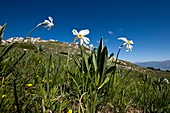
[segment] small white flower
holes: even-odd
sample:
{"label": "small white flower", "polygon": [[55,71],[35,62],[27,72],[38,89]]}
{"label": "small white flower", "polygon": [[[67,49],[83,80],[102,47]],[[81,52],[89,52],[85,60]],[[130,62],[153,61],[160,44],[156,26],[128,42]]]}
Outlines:
{"label": "small white flower", "polygon": [[25,51],[27,51],[27,49],[22,49]]}
{"label": "small white flower", "polygon": [[90,39],[86,37],[84,37],[90,33],[91,32],[87,29],[79,31],[81,32],[76,32],[78,31],[74,29],[72,31],[73,35],[77,36],[73,39],[73,43],[76,39],[80,39],[79,44],[82,45],[83,45],[84,41],[87,45],[88,43],[89,45]]}
{"label": "small white flower", "polygon": [[120,40],[121,40],[125,42],[121,47],[126,46],[126,51],[132,50],[130,51],[132,51],[133,46],[130,44],[134,44],[132,40],[126,40],[128,39],[124,37],[121,37],[117,39]]}
{"label": "small white flower", "polygon": [[50,20],[45,20],[45,21],[37,25],[37,27],[41,25],[47,25],[43,27],[45,28],[49,28],[47,29],[49,30],[54,26],[53,19],[52,17],[48,17],[49,19]]}
{"label": "small white flower", "polygon": [[168,78],[167,80],[165,77],[163,81],[168,84],[169,84]]}

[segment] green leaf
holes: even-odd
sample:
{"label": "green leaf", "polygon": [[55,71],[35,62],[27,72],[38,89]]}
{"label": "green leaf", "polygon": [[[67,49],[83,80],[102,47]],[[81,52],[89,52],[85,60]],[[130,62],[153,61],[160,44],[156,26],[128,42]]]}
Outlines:
{"label": "green leaf", "polygon": [[100,59],[100,55],[102,51],[103,45],[103,39],[101,37],[100,41],[97,52],[97,63],[99,66]]}
{"label": "green leaf", "polygon": [[73,58],[75,63],[81,72],[81,64],[78,58],[74,55],[73,54]]}
{"label": "green leaf", "polygon": [[6,27],[7,23],[6,23],[1,27],[0,28],[0,45],[2,40],[4,33],[4,31]]}
{"label": "green leaf", "polygon": [[89,73],[89,68],[88,59],[86,54],[83,54],[83,59],[85,64],[85,68]]}
{"label": "green leaf", "polygon": [[95,71],[96,73],[97,69],[97,64],[96,59],[94,54],[92,54],[92,60]]}
{"label": "green leaf", "polygon": [[116,67],[117,66],[112,66],[108,68],[105,73],[107,76],[107,74],[113,72],[111,71],[115,71]]}
{"label": "green leaf", "polygon": [[58,79],[57,76],[58,75],[61,64],[61,57],[59,55],[58,63],[56,67],[55,65],[55,71],[54,72],[53,79],[52,82],[53,80],[52,85],[53,88],[56,83]]}
{"label": "green leaf", "polygon": [[8,62],[13,58],[10,57],[8,57],[1,62],[3,64],[9,63]]}
{"label": "green leaf", "polygon": [[114,55],[114,53],[111,53],[109,57],[109,59],[113,57]]}
{"label": "green leaf", "polygon": [[101,77],[104,73],[107,61],[106,56],[107,58],[107,47],[105,46],[101,54],[101,58],[99,62],[100,62],[99,69],[100,75]]}
{"label": "green leaf", "polygon": [[12,49],[14,45],[13,44],[9,44],[11,45],[6,46],[3,50],[0,55],[0,61],[4,55],[5,56],[11,49]]}
{"label": "green leaf", "polygon": [[81,94],[81,91],[78,84],[74,78],[75,77],[71,76],[73,80],[73,81],[77,87],[79,94]]}
{"label": "green leaf", "polygon": [[104,75],[106,68],[107,63],[107,59],[108,51],[106,46],[105,46],[101,54],[101,58],[99,62],[100,62],[100,63],[98,70],[99,74],[100,72],[100,77],[99,81],[101,81],[98,83],[101,83],[105,77]]}
{"label": "green leaf", "polygon": [[33,104],[35,109],[35,113],[40,113],[38,107],[37,103],[34,102]]}
{"label": "green leaf", "polygon": [[107,76],[103,83],[98,87],[98,90],[102,88],[110,79],[110,76]]}
{"label": "green leaf", "polygon": [[83,47],[81,47],[81,54],[83,59],[82,60],[82,70],[85,72],[89,72],[89,67],[88,60],[87,56]]}

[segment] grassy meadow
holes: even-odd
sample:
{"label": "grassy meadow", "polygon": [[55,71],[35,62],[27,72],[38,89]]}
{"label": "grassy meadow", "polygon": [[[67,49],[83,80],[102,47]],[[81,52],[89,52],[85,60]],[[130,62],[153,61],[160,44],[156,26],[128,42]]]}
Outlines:
{"label": "grassy meadow", "polygon": [[[77,54],[70,51],[64,51],[68,54],[61,54],[61,52],[52,51],[48,51],[50,43],[43,46],[46,51],[43,51],[41,45],[25,44],[15,44],[13,43],[0,47],[0,113],[76,113],[170,113],[170,85],[169,83],[170,77],[168,72],[145,71],[141,71],[137,68],[135,69],[127,69],[119,65],[118,64],[118,59],[120,48],[117,54],[116,61],[112,59],[114,55],[108,55],[108,48],[103,45],[103,40],[101,39],[97,49],[89,50],[89,52],[82,46],[77,50]],[[1,40],[4,29],[1,29]],[[51,42],[52,48],[57,48]],[[134,64],[133,67],[137,67]],[[160,74],[166,74],[164,76]],[[146,70],[146,69],[140,68]]]}

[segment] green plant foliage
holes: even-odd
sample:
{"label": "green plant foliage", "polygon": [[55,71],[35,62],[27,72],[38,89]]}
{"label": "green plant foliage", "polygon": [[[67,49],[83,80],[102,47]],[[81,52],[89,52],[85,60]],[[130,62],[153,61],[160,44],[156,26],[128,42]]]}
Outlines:
{"label": "green plant foliage", "polygon": [[5,24],[1,27],[0,25],[0,45],[4,34],[5,27],[6,29],[7,24]]}
{"label": "green plant foliage", "polygon": [[65,113],[71,109],[74,113],[94,113],[98,112],[105,113],[109,112],[120,113],[135,112],[146,113],[150,112],[161,113],[170,113],[170,87],[168,82],[169,78],[149,76],[137,70],[123,68],[118,63],[118,59],[112,60],[114,54],[108,55],[108,50],[106,46],[103,46],[103,40],[101,39],[97,50],[87,51],[82,45],[80,48],[78,54],[68,52],[67,54],[62,54],[54,52],[49,52],[45,45],[37,46],[37,51],[28,47],[26,52],[21,46],[14,46],[14,44],[8,45],[0,48],[0,113],[12,112],[44,113],[50,112],[59,113]]}

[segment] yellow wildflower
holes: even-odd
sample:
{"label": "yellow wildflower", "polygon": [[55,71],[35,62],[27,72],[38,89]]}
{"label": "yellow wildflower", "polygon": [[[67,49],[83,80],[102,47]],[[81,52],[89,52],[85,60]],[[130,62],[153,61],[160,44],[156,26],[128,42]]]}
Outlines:
{"label": "yellow wildflower", "polygon": [[27,84],[28,87],[30,87],[34,84]]}
{"label": "yellow wildflower", "polygon": [[70,110],[66,113],[72,113],[72,110]]}
{"label": "yellow wildflower", "polygon": [[2,95],[2,98],[5,98],[6,96],[7,95]]}

